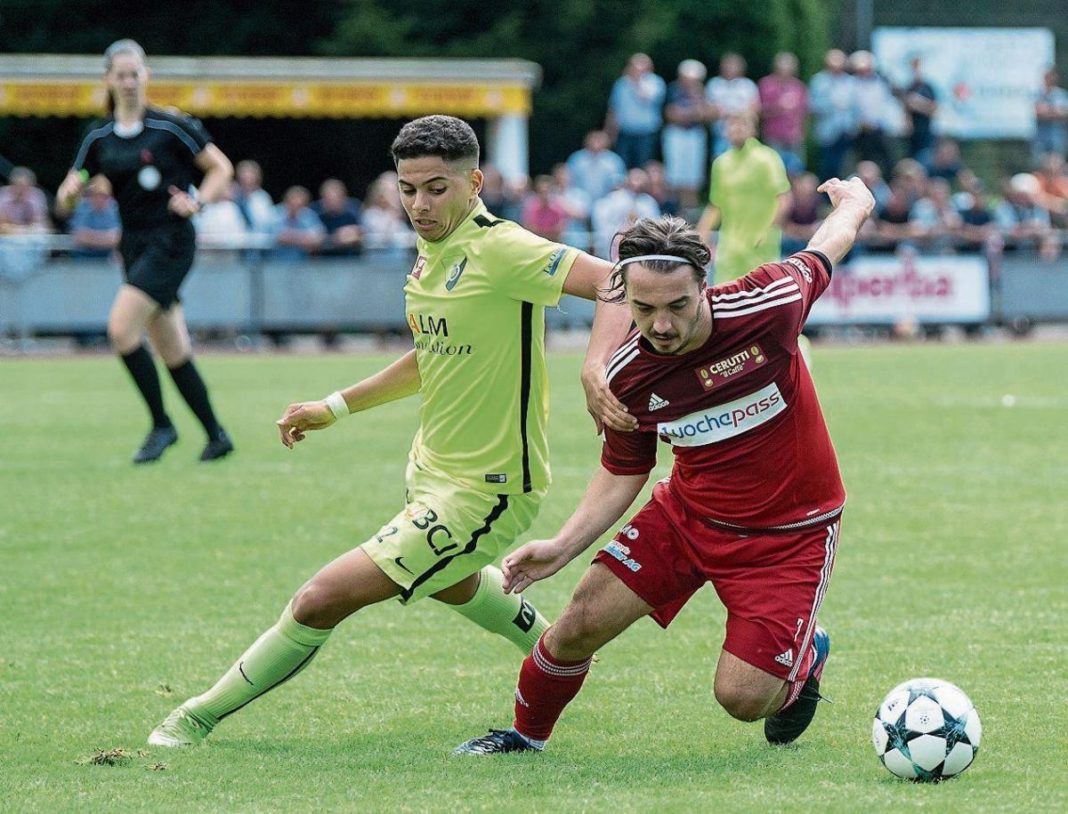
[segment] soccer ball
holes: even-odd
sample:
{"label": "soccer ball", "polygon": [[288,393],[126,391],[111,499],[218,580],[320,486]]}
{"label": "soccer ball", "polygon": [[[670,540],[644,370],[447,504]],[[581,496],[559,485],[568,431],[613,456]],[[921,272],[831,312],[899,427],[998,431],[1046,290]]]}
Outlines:
{"label": "soccer ball", "polygon": [[879,759],[890,772],[901,778],[922,782],[935,782],[957,775],[971,764],[979,748],[982,729],[978,714],[968,696],[951,682],[931,678],[918,678],[903,683],[891,690],[877,709],[872,728],[872,740]]}

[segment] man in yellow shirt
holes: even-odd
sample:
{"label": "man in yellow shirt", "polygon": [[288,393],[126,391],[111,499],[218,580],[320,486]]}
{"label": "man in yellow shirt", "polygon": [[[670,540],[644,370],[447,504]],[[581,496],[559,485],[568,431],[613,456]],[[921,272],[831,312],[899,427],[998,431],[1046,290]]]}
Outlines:
{"label": "man in yellow shirt", "polygon": [[751,115],[745,113],[728,116],[725,130],[731,148],[713,161],[710,176],[709,201],[697,225],[697,232],[705,242],[709,242],[711,231],[719,225],[719,235],[714,254],[714,276],[716,284],[734,280],[765,263],[778,261],[781,257],[781,222],[788,206],[790,185],[782,160],[775,151],[759,142],[755,136],[755,123]]}
{"label": "man in yellow shirt", "polygon": [[[612,265],[578,250],[536,236],[489,213],[479,196],[483,183],[477,139],[469,124],[451,116],[427,116],[404,125],[392,146],[402,203],[417,234],[418,256],[405,285],[406,314],[416,347],[379,373],[322,399],[290,405],[278,423],[282,443],[289,448],[347,415],[418,393],[421,398],[420,425],[409,454],[405,507],[364,542],[330,562],[298,590],[279,618],[207,692],[187,700],[148,736],[152,745],[175,747],[197,744],[223,719],[290,678],[307,665],[340,622],[362,608],[395,597],[406,605],[430,595],[487,630],[509,639],[528,654],[548,623],[527,600],[503,592],[501,571],[491,564],[530,526],[549,485],[547,429],[548,401],[543,312],[565,293],[596,299],[597,290],[606,288]],[[607,360],[630,326],[628,310],[599,301],[583,376],[591,410],[619,429],[636,423],[610,395],[604,373]]]}

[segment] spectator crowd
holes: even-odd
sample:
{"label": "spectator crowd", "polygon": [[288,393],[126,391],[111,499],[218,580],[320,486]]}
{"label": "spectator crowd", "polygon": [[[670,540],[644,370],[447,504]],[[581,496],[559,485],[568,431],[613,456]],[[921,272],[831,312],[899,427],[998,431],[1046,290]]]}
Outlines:
{"label": "spectator crowd", "polygon": [[[670,83],[657,74],[648,55],[634,53],[611,88],[603,127],[587,133],[582,145],[545,175],[505,178],[490,164],[485,166],[484,200],[491,211],[536,233],[611,257],[613,235],[637,218],[675,213],[696,221],[709,181],[710,163],[731,148],[726,123],[738,115],[750,117],[756,138],[779,156],[791,184],[787,204],[780,213],[784,254],[805,245],[827,212],[827,203],[815,190],[822,179],[857,174],[875,195],[877,208],[862,234],[859,251],[888,253],[907,245],[924,252],[991,251],[1030,247],[1049,259],[1060,253],[1059,232],[1068,226],[1068,94],[1050,68],[1035,94],[1035,128],[1030,165],[987,184],[963,161],[960,145],[931,126],[940,102],[919,58],[911,59],[908,84],[894,85],[879,71],[872,53],[829,50],[821,70],[806,83],[798,77],[798,57],[788,52],[776,54],[768,74],[754,81],[741,54],[724,53],[714,77],[698,59],[683,59]],[[335,177],[321,182],[316,199],[304,186],[291,186],[276,203],[263,187],[263,173],[256,161],[239,161],[230,193],[194,216],[200,244],[220,248],[259,246],[272,258],[289,261],[355,255],[366,249],[405,253],[415,242],[400,202],[395,173],[385,172],[371,183],[360,201]],[[70,235],[73,257],[106,257],[117,247],[121,226],[107,180],[94,178],[70,218],[59,226]],[[43,234],[59,230],[32,170],[15,166],[0,191],[0,234]]]}
{"label": "spectator crowd", "polygon": [[[364,202],[351,196],[345,184],[337,178],[326,179],[319,187],[319,196],[314,202],[308,189],[300,185],[288,188],[277,204],[263,187],[262,169],[256,161],[246,160],[237,163],[233,184],[220,200],[204,206],[193,218],[199,245],[222,249],[254,247],[265,251],[268,258],[301,262],[313,257],[355,256],[366,248],[391,252],[404,251],[414,246],[414,235],[402,207],[394,172],[384,172],[368,186]],[[34,172],[26,167],[11,168],[8,185],[0,187],[0,235],[44,235],[62,231],[70,236],[72,258],[108,258],[117,248],[122,231],[117,206],[107,179],[101,175],[90,179],[80,200],[66,221],[53,220],[46,193],[38,186]]]}

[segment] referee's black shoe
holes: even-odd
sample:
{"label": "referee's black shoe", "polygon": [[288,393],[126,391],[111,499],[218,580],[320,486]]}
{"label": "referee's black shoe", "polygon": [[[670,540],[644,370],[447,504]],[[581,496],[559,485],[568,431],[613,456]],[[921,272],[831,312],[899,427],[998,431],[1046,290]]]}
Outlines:
{"label": "referee's black shoe", "polygon": [[773,745],[784,745],[793,742],[806,730],[814,717],[819,701],[823,699],[819,692],[820,679],[830,651],[830,637],[822,627],[817,627],[813,637],[813,643],[816,653],[814,663],[797,699],[786,710],[766,718],[764,722],[764,729],[766,740]]}
{"label": "referee's black shoe", "polygon": [[210,439],[204,448],[199,458],[200,462],[210,461],[222,458],[234,451],[234,446],[225,430],[219,429],[216,435]]}
{"label": "referee's black shoe", "polygon": [[133,458],[133,463],[138,464],[153,462],[159,459],[168,447],[177,442],[178,436],[175,426],[153,428],[146,437],[142,445]]}

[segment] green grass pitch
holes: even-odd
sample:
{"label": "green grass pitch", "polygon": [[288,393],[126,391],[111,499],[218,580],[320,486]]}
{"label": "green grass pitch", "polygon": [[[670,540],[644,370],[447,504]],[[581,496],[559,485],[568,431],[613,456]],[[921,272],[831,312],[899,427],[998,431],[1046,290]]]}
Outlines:
{"label": "green grass pitch", "polygon": [[[821,618],[835,644],[822,686],[832,699],[796,746],[778,750],[764,744],[761,727],[733,721],[714,704],[710,689],[724,615],[711,588],[701,591],[666,633],[644,620],[607,647],[544,755],[454,759],[449,750],[463,739],[509,723],[519,652],[430,601],[405,610],[390,601],[345,622],[307,673],[226,721],[202,747],[180,753],[145,746],[146,734],[176,703],[209,685],[278,614],[292,592],[324,562],[366,538],[401,505],[404,455],[416,423],[415,399],[357,416],[288,452],[278,443],[273,423],[288,402],[322,395],[383,366],[387,356],[209,356],[201,364],[239,451],[214,466],[195,462],[204,439],[167,381],[164,388],[182,438],[158,465],[137,469],[127,462],[147,424],[119,362],[107,357],[0,361],[0,812],[322,811],[898,812],[1068,811],[1068,638],[1068,387],[1068,344],[975,345],[816,347],[815,376],[850,491],[836,570]],[[869,741],[871,716],[886,690],[921,674],[948,678],[969,693],[983,718],[984,740],[975,765],[957,779],[932,787],[898,781],[879,765]],[[579,394],[577,353],[551,354],[554,487],[530,537],[549,535],[570,512],[597,461],[598,446]],[[586,563],[585,557],[529,594],[550,617],[561,610]],[[95,765],[94,754],[119,749],[114,765]]]}

